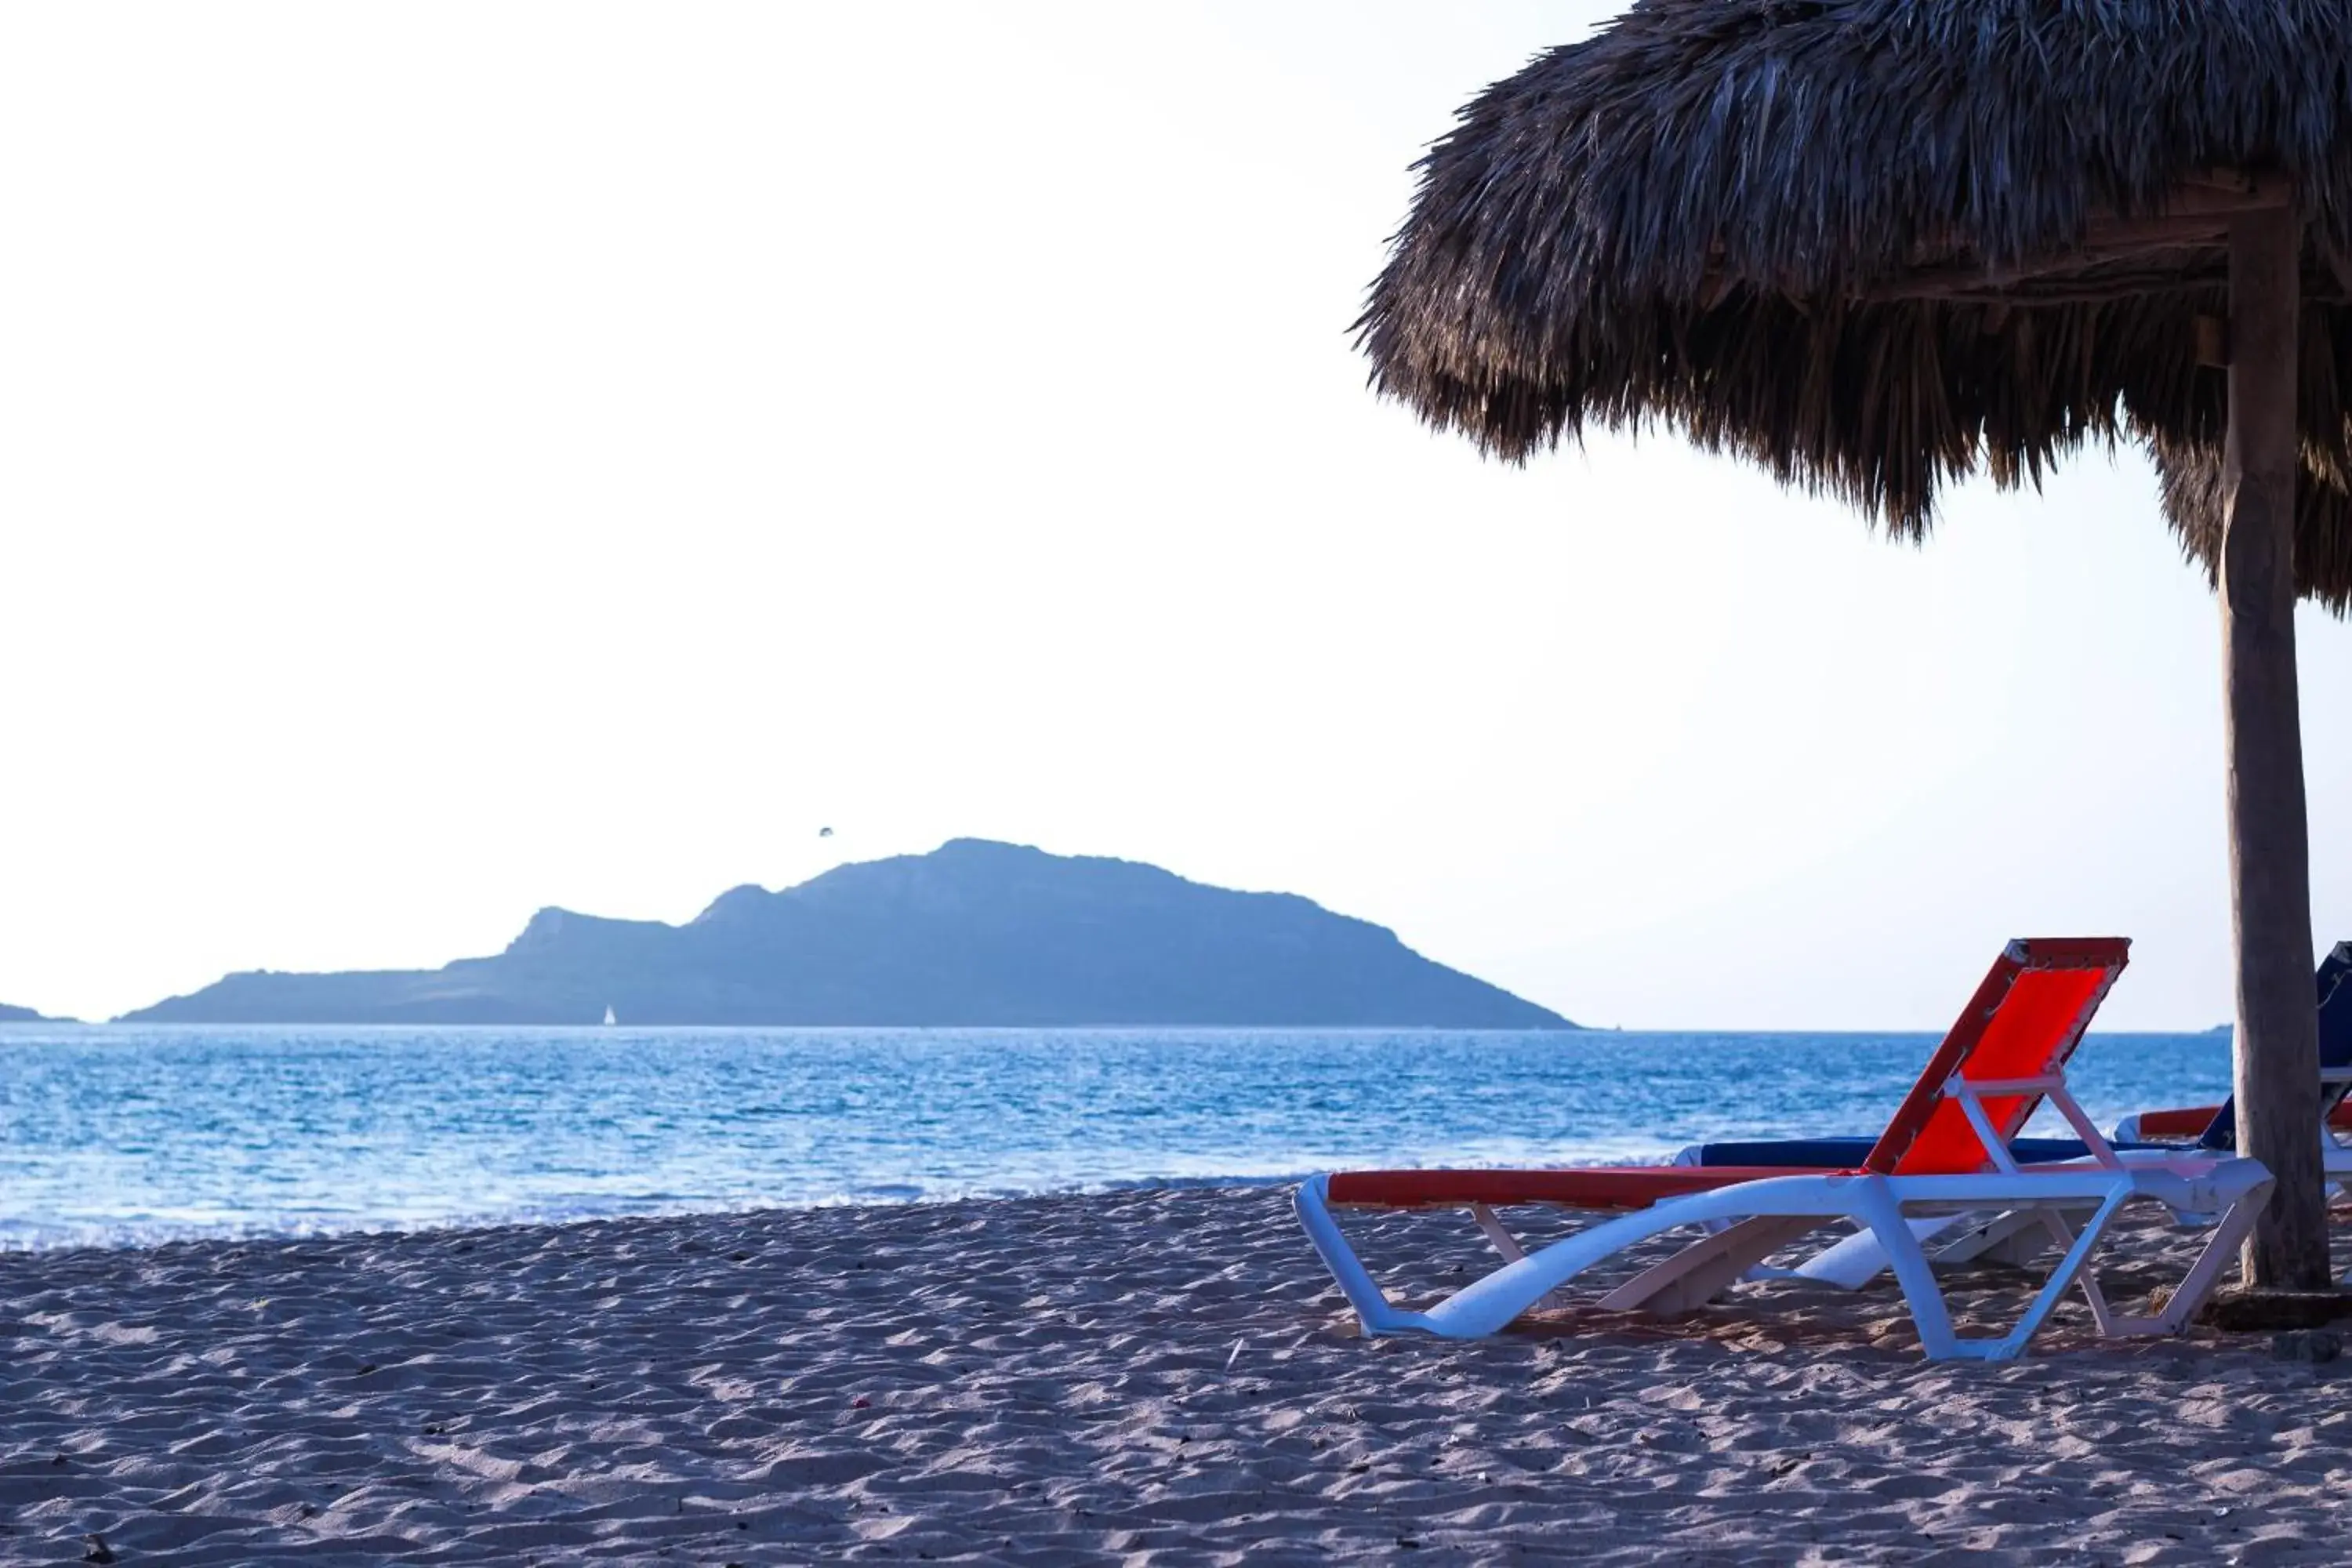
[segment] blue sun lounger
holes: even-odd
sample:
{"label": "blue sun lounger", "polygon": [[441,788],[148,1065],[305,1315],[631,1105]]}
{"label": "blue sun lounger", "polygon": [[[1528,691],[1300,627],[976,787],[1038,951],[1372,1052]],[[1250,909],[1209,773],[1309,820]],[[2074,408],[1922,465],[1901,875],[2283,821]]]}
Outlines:
{"label": "blue sun lounger", "polygon": [[[2352,942],[2339,942],[2317,970],[2319,1049],[2323,1095],[2322,1125],[2336,1120],[2338,1108],[2352,1089]],[[2195,1142],[2206,1150],[2234,1150],[2236,1135],[2233,1096],[2217,1107],[2140,1113],[2119,1123],[2116,1134],[2126,1139],[2178,1141],[2202,1119],[2204,1125]],[[2330,1174],[2346,1162],[2331,1161]]]}

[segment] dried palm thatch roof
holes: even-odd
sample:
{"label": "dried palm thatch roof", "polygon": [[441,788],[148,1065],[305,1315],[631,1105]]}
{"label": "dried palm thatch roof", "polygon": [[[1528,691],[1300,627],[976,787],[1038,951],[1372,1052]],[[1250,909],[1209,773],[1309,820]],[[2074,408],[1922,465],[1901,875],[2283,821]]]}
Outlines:
{"label": "dried palm thatch roof", "polygon": [[1514,461],[1586,428],[1660,423],[1862,506],[1906,538],[1928,528],[1940,484],[1983,468],[2006,485],[2030,480],[2084,440],[2140,439],[2157,454],[2170,516],[2192,554],[2214,562],[2227,380],[2220,363],[2231,213],[2284,201],[2305,221],[2300,585],[2340,610],[2352,602],[2352,0],[1643,0],[1595,38],[1552,50],[1477,99],[1423,163],[1421,190],[1359,326],[1380,389]]}

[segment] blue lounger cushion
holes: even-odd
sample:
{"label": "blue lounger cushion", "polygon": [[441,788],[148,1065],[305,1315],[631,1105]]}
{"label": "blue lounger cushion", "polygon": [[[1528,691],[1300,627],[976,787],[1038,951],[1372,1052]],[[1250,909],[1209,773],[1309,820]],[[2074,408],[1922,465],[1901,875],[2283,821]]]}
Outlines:
{"label": "blue lounger cushion", "polygon": [[[1702,1144],[1685,1152],[1678,1163],[1705,1166],[1717,1165],[1849,1169],[1858,1166],[1868,1154],[1875,1140],[1864,1138],[1836,1137],[1810,1140],[1732,1142]],[[2090,1157],[2088,1150],[2079,1140],[2050,1138],[2021,1138],[2011,1142],[2011,1155],[2021,1164],[2069,1161]],[[2144,1144],[2120,1145],[2116,1147],[2149,1147]]]}

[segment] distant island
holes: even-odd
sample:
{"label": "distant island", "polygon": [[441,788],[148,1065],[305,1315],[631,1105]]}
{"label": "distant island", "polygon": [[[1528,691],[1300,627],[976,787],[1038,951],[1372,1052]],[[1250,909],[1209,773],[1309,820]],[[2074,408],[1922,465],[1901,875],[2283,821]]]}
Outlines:
{"label": "distant island", "polygon": [[72,1020],[50,1018],[32,1009],[0,1004],[0,1024],[67,1023]]}
{"label": "distant island", "polygon": [[426,971],[321,973],[243,973],[125,1016],[123,1021],[225,1024],[598,1024],[659,1026],[1145,1026],[1574,1029],[1563,1016],[1412,952],[1388,929],[1330,912],[1299,896],[1217,889],[1147,865],[961,838],[928,854],[842,866],[791,889],[734,889],[683,927],[541,910],[504,952]]}

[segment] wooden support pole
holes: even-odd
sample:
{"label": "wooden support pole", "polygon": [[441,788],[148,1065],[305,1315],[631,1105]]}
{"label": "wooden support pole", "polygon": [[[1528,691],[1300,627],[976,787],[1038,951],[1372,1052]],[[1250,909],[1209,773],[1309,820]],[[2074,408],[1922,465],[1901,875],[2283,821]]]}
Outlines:
{"label": "wooden support pole", "polygon": [[2298,470],[2297,397],[2301,225],[2282,208],[2234,216],[2230,228],[2231,356],[2220,592],[2222,611],[2231,860],[2237,963],[2234,1073],[2239,1151],[2268,1165],[2277,1184],[2245,1247],[2246,1283],[2256,1288],[2313,1289],[2330,1283],[2319,1134],[2318,1055],[2310,915],[2308,834],[2301,742],[2295,638],[2294,511]]}

